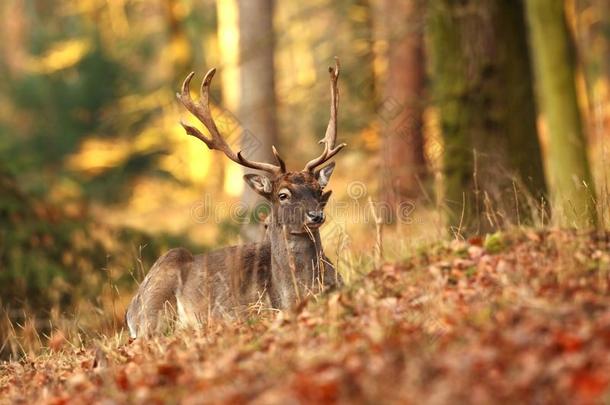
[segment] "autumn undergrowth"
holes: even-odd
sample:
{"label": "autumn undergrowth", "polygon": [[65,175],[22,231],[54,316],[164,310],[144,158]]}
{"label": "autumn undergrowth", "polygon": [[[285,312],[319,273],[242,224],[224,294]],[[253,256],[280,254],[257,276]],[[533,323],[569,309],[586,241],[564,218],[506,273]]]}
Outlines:
{"label": "autumn undergrowth", "polygon": [[[484,215],[492,226],[505,229],[482,237],[464,238],[459,227],[447,233],[441,208],[417,210],[417,216],[390,227],[376,226],[371,220],[355,221],[361,225],[356,230],[332,223],[326,225],[325,245],[347,285],[336,292],[310,297],[294,310],[281,312],[255,304],[238,320],[213,319],[201,330],[170,330],[157,338],[130,342],[123,324],[123,315],[133,292],[117,281],[127,277],[117,265],[104,269],[108,274],[95,301],[79,299],[69,312],[54,306],[43,314],[26,306],[16,309],[0,306],[0,403],[82,403],[108,400],[123,403],[298,403],[583,403],[610,402],[610,233],[547,228],[546,208],[524,195],[524,212],[529,210],[530,228],[517,221],[514,225],[498,206],[486,203]],[[133,255],[129,276],[140,281],[148,267],[139,253]]]}
{"label": "autumn undergrowth", "polygon": [[[518,228],[483,238],[438,242],[413,249],[400,260],[385,260],[376,267],[369,261],[352,260],[353,265],[364,264],[351,275],[351,282],[341,290],[311,298],[293,311],[281,312],[255,307],[239,321],[214,320],[201,330],[178,330],[154,339],[129,342],[124,332],[102,333],[79,328],[78,323],[57,326],[48,338],[40,337],[41,345],[36,352],[24,346],[20,357],[0,365],[0,401],[30,403],[87,403],[106,399],[122,403],[164,402],[203,403],[495,403],[602,403],[610,400],[610,233]],[[123,297],[115,305],[122,307],[129,298]]]}

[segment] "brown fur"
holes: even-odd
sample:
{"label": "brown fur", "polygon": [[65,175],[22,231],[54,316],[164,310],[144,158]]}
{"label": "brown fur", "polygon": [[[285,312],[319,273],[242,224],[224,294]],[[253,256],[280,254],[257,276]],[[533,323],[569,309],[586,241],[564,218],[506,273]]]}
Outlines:
{"label": "brown fur", "polygon": [[[309,295],[342,284],[342,279],[323,252],[318,227],[308,226],[306,214],[314,209],[321,212],[331,192],[323,193],[315,174],[296,172],[265,180],[272,183],[271,192],[263,194],[271,202],[272,210],[267,223],[267,236],[264,242],[230,247],[195,256],[183,248],[172,249],[157,260],[143,281],[128,308],[126,319],[131,337],[148,336],[160,330],[167,313],[176,313],[181,324],[196,325],[205,324],[210,317],[224,317],[235,318],[247,307],[253,304],[266,304],[279,309],[288,308]],[[289,189],[293,198],[288,202],[280,202],[276,194],[283,189]]]}
{"label": "brown fur", "polygon": [[269,242],[230,247],[204,254],[194,256],[184,248],[172,249],[158,259],[140,285],[139,289],[129,305],[126,316],[126,320],[132,338],[156,333],[162,325],[162,321],[169,312],[177,313],[180,322],[190,324],[195,319],[199,322],[203,321],[202,316],[234,315],[247,305],[261,299],[261,292],[268,290],[270,281],[270,247]]}

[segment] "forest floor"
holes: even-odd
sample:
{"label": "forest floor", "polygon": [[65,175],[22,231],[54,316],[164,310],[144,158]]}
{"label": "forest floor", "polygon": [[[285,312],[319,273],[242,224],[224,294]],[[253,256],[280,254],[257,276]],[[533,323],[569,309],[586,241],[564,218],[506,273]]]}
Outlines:
{"label": "forest floor", "polygon": [[108,336],[95,345],[73,346],[54,336],[43,354],[0,365],[0,403],[111,403],[255,403],[260,404],[323,403],[610,403],[610,236],[553,230],[547,231],[522,230],[468,241],[442,243],[423,249],[402,263],[386,263],[345,288],[310,301],[291,312],[277,313],[263,310],[239,322],[215,322],[199,333],[182,331],[155,340],[126,343],[124,337]]}

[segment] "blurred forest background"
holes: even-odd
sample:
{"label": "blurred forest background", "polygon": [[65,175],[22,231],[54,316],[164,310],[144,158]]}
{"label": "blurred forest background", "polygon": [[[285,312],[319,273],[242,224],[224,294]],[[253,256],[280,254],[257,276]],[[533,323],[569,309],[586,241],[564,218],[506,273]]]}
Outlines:
{"label": "blurred forest background", "polygon": [[398,259],[414,246],[445,237],[462,238],[514,226],[608,227],[607,139],[610,122],[610,0],[455,1],[451,0],[315,0],[306,2],[251,0],[6,0],[0,3],[0,303],[0,354],[16,350],[6,337],[11,333],[39,339],[36,331],[79,319],[79,328],[95,327],[100,332],[119,329],[128,295],[158,255],[168,248],[182,245],[200,251],[258,237],[259,226],[242,227],[249,214],[240,201],[251,207],[256,199],[243,188],[242,169],[183,132],[179,119],[190,120],[174,96],[186,74],[196,70],[198,81],[211,66],[219,69],[212,88],[217,122],[233,145],[241,144],[249,157],[266,158],[275,143],[294,171],[319,152],[318,144],[328,121],[328,67],[337,55],[341,60],[339,141],[348,143],[333,180],[334,201],[323,233],[328,252],[343,273],[370,268],[377,241],[371,210],[382,214],[385,225],[384,255]]}

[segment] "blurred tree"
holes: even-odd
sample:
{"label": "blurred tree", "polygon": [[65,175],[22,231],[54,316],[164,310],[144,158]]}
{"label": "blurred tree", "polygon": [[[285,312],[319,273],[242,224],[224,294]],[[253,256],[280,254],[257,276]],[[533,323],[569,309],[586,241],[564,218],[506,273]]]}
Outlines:
{"label": "blurred tree", "polygon": [[[0,156],[6,160],[5,166],[19,175],[25,192],[43,196],[59,184],[70,183],[83,198],[105,202],[124,202],[130,197],[134,180],[151,173],[164,174],[161,170],[154,170],[162,151],[160,147],[127,151],[123,154],[120,145],[112,142],[121,139],[131,139],[140,134],[154,113],[153,108],[133,114],[134,108],[126,108],[124,96],[129,95],[133,101],[144,100],[150,89],[143,85],[147,77],[139,72],[141,62],[150,62],[150,37],[134,35],[128,39],[121,39],[113,24],[107,24],[106,1],[91,1],[91,7],[78,8],[76,2],[68,0],[33,1],[12,0],[0,8],[5,16],[16,21],[12,24],[5,25],[2,31],[13,39],[8,47],[0,46],[0,53],[14,54],[13,47],[18,46],[22,55],[11,61],[3,57],[0,61],[0,70],[10,72],[12,80],[0,84],[9,114],[0,114]],[[124,159],[89,171],[76,169],[70,164],[90,139],[110,144],[117,155],[124,154]],[[99,161],[104,152],[98,151],[90,161]],[[49,18],[57,9],[62,11]]]}
{"label": "blurred tree", "polygon": [[[274,67],[273,0],[238,0],[239,30],[240,90],[238,116],[242,126],[241,146],[245,157],[260,161],[275,162],[270,146],[278,144],[276,113]],[[257,194],[245,186],[241,201],[251,208],[263,202]],[[260,237],[259,226],[245,226],[242,235],[247,239],[252,240]]]}
{"label": "blurred tree", "polygon": [[387,47],[387,72],[378,116],[382,122],[381,169],[381,198],[391,209],[383,212],[389,216],[386,220],[392,220],[397,207],[406,200],[415,198],[422,193],[423,180],[426,173],[423,146],[423,122],[425,73],[423,43],[424,2],[420,0],[384,0],[380,15],[383,34]]}
{"label": "blurred tree", "polygon": [[464,103],[468,95],[468,79],[466,73],[466,58],[461,49],[462,43],[460,26],[452,0],[433,0],[429,7],[428,35],[430,39],[429,57],[433,79],[435,100],[439,110],[440,128],[444,143],[444,200],[448,210],[448,221],[450,226],[456,229],[459,234],[464,226],[463,218],[471,219],[473,213],[472,178],[473,165],[472,142],[469,133],[478,107],[470,103]]}
{"label": "blurred tree", "polygon": [[26,61],[27,51],[27,37],[29,29],[28,24],[28,20],[26,17],[26,3],[22,0],[5,0],[0,6],[0,20],[4,22],[0,27],[0,38],[4,38],[0,43],[0,54],[4,60],[9,74],[13,77],[21,75]]}
{"label": "blurred tree", "polygon": [[[537,128],[537,113],[534,93],[532,64],[528,49],[526,24],[522,0],[498,0],[491,10],[491,24],[495,28],[496,42],[493,56],[497,65],[497,76],[498,84],[495,95],[498,105],[497,129],[506,140],[506,166],[513,181],[517,181],[520,192],[527,193],[527,198],[512,195],[512,190],[508,190],[509,200],[517,204],[522,204],[522,208],[516,207],[516,211],[511,211],[507,214],[511,220],[519,219],[524,224],[530,220],[536,207],[528,207],[528,198],[535,203],[543,203],[547,193],[541,148]],[[492,150],[497,147],[497,139],[492,139],[486,150]]]}
{"label": "blurred tree", "polygon": [[[223,117],[227,125],[223,125],[220,129],[225,137],[231,137],[230,144],[234,147],[238,146],[234,141],[235,131],[240,131],[239,123],[234,115],[238,112],[240,94],[239,61],[239,29],[237,0],[216,0],[219,61],[222,67],[220,81],[222,97]],[[233,162],[227,162],[226,158],[221,154],[211,153],[212,166],[221,178],[225,192],[233,188],[231,174],[236,170]],[[239,186],[232,194],[241,195],[243,188],[241,180]]]}
{"label": "blurred tree", "polygon": [[[573,33],[577,57],[577,93],[580,98],[584,124],[587,129],[587,134],[590,144],[596,144],[606,135],[604,106],[606,102],[608,89],[607,82],[610,77],[610,56],[608,42],[610,31],[610,18],[600,18],[610,16],[610,0],[580,0],[566,3],[566,16],[571,15],[570,7],[573,11],[573,25],[568,17],[568,25]],[[598,160],[594,149],[589,157],[592,165],[596,165]],[[598,191],[601,198],[605,194],[601,188],[606,186],[600,181]],[[583,89],[587,97],[582,97]]]}
{"label": "blurred tree", "polygon": [[187,75],[192,69],[193,60],[191,48],[185,28],[183,6],[179,0],[165,0],[165,13],[169,39],[170,54],[173,71],[170,73],[176,82]]}
{"label": "blurred tree", "polygon": [[[436,0],[430,4],[429,34],[432,71],[434,76],[435,98],[440,114],[440,124],[445,146],[444,165],[445,201],[448,209],[449,223],[457,233],[474,233],[487,232],[504,225],[528,219],[521,194],[528,194],[537,198],[545,193],[540,147],[536,129],[536,119],[523,13],[521,1],[478,2],[474,1]],[[517,194],[516,189],[527,192]]]}
{"label": "blurred tree", "polygon": [[550,187],[554,222],[563,226],[587,227],[596,224],[595,193],[588,162],[584,132],[577,97],[575,82],[575,58],[572,39],[568,30],[563,2],[554,0],[525,0],[530,32],[531,52],[535,61],[536,77],[539,83],[537,98],[545,117],[549,136],[547,163],[547,176]]}
{"label": "blurred tree", "polygon": [[[342,99],[340,108],[339,123],[343,136],[367,130],[376,120],[377,115],[378,93],[375,70],[375,58],[381,59],[386,55],[375,55],[375,33],[380,31],[386,21],[380,21],[383,14],[377,11],[378,7],[374,7],[371,0],[342,0],[336,2],[329,17],[331,21],[324,30],[320,30],[318,44],[330,43],[332,50],[332,54],[317,55],[318,60],[314,66],[315,71],[324,71],[319,68],[332,63],[332,56],[338,56],[342,65],[340,90]],[[324,133],[326,129],[328,112],[326,107],[319,113],[315,115],[316,134]],[[314,96],[319,100],[326,100],[328,96],[328,90],[326,81],[317,79],[325,85],[319,87],[324,91]],[[343,33],[340,37],[333,34],[339,30]],[[350,146],[355,147],[355,140],[349,140]],[[317,103],[319,107],[326,106],[322,103]],[[322,79],[326,79],[326,75],[322,75]],[[317,135],[317,141],[322,135]],[[332,41],[327,40],[332,37]]]}

